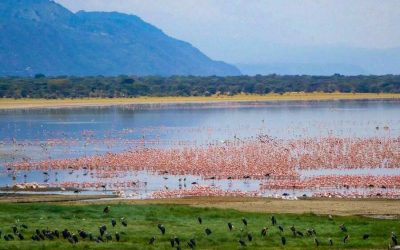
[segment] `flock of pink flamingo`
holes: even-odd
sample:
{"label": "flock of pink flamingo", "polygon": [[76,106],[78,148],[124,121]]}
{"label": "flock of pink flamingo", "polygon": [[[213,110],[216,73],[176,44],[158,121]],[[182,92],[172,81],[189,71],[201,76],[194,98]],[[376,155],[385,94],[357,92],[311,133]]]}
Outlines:
{"label": "flock of pink flamingo", "polygon": [[[155,198],[185,196],[260,196],[263,190],[314,190],[314,196],[323,197],[335,197],[374,196],[396,197],[400,188],[400,175],[386,176],[352,175],[341,174],[306,177],[301,176],[301,170],[317,170],[332,169],[344,174],[348,169],[377,169],[400,168],[400,137],[343,138],[331,136],[327,137],[280,140],[265,136],[250,139],[226,141],[219,144],[200,146],[187,145],[183,144],[178,147],[159,148],[155,147],[138,147],[119,153],[111,153],[68,159],[50,159],[38,161],[33,161],[28,159],[7,164],[7,168],[13,171],[22,171],[39,170],[43,171],[56,170],[74,171],[81,170],[95,172],[98,179],[110,179],[124,176],[127,172],[146,171],[162,175],[189,175],[211,180],[257,180],[261,181],[259,192],[248,192],[237,190],[223,190],[216,187],[211,187],[195,185],[188,188],[173,190],[161,190],[152,194]],[[98,189],[107,185],[115,189],[135,187],[137,181],[116,181],[109,185],[103,181],[73,182],[69,181],[59,184],[65,187],[90,188]],[[374,189],[360,192],[356,190],[349,190],[345,192],[318,192],[322,188],[339,189]],[[55,140],[50,142],[55,144],[64,142]],[[390,189],[383,192],[375,189]],[[138,139],[147,144],[143,139]]]}

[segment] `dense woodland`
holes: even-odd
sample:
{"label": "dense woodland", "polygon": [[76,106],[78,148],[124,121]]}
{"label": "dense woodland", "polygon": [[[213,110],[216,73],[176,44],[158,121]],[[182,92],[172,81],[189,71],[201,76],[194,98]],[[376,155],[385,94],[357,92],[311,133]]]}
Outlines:
{"label": "dense woodland", "polygon": [[39,74],[32,78],[10,77],[0,77],[0,97],[7,98],[69,98],[92,97],[106,97],[110,98],[119,97],[154,96],[207,96],[217,94],[235,95],[240,93],[257,94],[294,92],[334,92],[381,93],[400,93],[400,75],[364,76],[345,76],[337,74],[330,76],[292,76],[268,75],[220,77],[216,76],[205,77],[189,76],[179,76],[165,77],[151,76],[143,77],[127,76],[105,77],[101,76],[89,77],[70,77],[66,76],[54,77],[49,77]]}

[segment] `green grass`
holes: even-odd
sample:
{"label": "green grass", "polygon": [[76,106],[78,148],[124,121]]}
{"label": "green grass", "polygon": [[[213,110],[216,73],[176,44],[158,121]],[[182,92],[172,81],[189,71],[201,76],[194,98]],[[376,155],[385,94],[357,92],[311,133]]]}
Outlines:
{"label": "green grass", "polygon": [[[252,213],[206,208],[196,208],[180,205],[142,205],[112,204],[110,214],[103,214],[104,205],[58,205],[39,203],[41,204],[0,204],[0,228],[3,233],[11,233],[11,226],[16,223],[29,225],[28,229],[22,230],[26,240],[22,241],[16,240],[7,242],[2,238],[0,242],[0,249],[144,249],[172,249],[169,242],[170,238],[177,235],[183,243],[182,249],[189,249],[185,243],[191,238],[195,238],[197,242],[197,249],[316,249],[313,237],[293,238],[289,228],[292,224],[299,230],[305,233],[307,228],[315,228],[318,238],[321,243],[318,249],[386,249],[388,245],[391,231],[400,232],[400,223],[395,220],[383,220],[360,217],[334,217],[332,221],[325,216],[319,216],[312,214],[295,215],[291,214],[276,214],[278,225],[282,225],[285,229],[284,234],[288,241],[285,247],[281,247],[279,229],[271,226],[270,214],[264,213]],[[78,229],[83,229],[98,236],[98,227],[104,224],[107,225],[108,230],[114,234],[116,230],[121,233],[121,242],[98,243],[80,240],[75,246],[62,239],[51,241],[34,242],[29,239],[36,229],[57,229],[61,231],[66,228],[76,233]],[[251,242],[247,242],[247,248],[240,247],[238,241],[247,231],[252,232],[255,239]],[[350,239],[345,245],[342,241],[345,234],[340,231],[339,226],[342,222],[347,226]],[[263,226],[270,227],[270,232],[266,238],[262,238],[260,232]],[[162,236],[157,227],[158,222],[164,224],[166,228],[166,235]],[[118,222],[122,216],[128,219],[128,227],[124,227]],[[241,217],[247,217],[249,224],[246,229],[241,222]],[[148,241],[153,235],[157,238],[154,246],[149,246]],[[116,228],[112,228],[110,219],[115,217],[118,221]],[[236,228],[231,232],[228,231],[227,222],[232,222]],[[205,236],[204,230],[207,226],[214,232],[209,236]],[[334,240],[334,247],[329,247],[327,243],[329,236]],[[362,240],[363,233],[370,233],[370,239]],[[201,226],[197,221],[197,216],[201,216],[204,220]],[[243,232],[239,229],[243,227]]]}

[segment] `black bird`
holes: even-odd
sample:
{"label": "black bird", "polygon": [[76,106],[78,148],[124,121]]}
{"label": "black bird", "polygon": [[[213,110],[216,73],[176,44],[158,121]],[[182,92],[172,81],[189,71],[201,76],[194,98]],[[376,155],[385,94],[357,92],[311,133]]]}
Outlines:
{"label": "black bird", "polygon": [[329,238],[329,245],[332,246],[333,246],[333,242],[332,238]]}
{"label": "black bird", "polygon": [[177,245],[179,246],[180,244],[180,239],[179,238],[175,236],[174,239]]}
{"label": "black bird", "polygon": [[268,229],[266,227],[265,226],[261,231],[261,234],[264,238],[267,234]]}
{"label": "black bird", "polygon": [[121,219],[121,223],[124,227],[128,227],[126,226],[128,225],[126,219],[124,218]]}
{"label": "black bird", "polygon": [[396,235],[392,233],[391,239],[394,245],[397,246],[398,244],[397,236]]}
{"label": "black bird", "polygon": [[74,234],[72,234],[72,237],[76,244],[77,242],[78,244],[78,240],[79,241],[77,236]]}
{"label": "black bird", "polygon": [[198,219],[199,224],[202,224],[202,218],[200,217],[196,218]]}
{"label": "black bird", "polygon": [[40,241],[40,238],[36,235],[34,235],[30,238],[34,241]]}
{"label": "black bird", "polygon": [[300,231],[296,231],[297,235],[301,237],[304,237],[304,234]]}
{"label": "black bird", "polygon": [[154,236],[149,240],[149,244],[152,245],[153,245],[156,239]]}
{"label": "black bird", "polygon": [[250,240],[250,243],[253,239],[253,237],[251,233],[248,233],[247,236],[249,242]]}
{"label": "black bird", "polygon": [[284,230],[282,226],[278,226],[279,229],[282,233]]}
{"label": "black bird", "polygon": [[345,225],[343,224],[342,224],[339,226],[341,231],[343,232],[347,232],[348,231]]}
{"label": "black bird", "polygon": [[363,236],[363,240],[367,240],[369,238],[369,234],[364,234]]}
{"label": "black bird", "polygon": [[194,240],[193,238],[188,241],[194,246],[196,246],[196,243],[195,238]]}
{"label": "black bird", "polygon": [[120,235],[117,231],[115,234],[116,241],[119,242],[120,240]]}
{"label": "black bird", "polygon": [[[63,238],[66,239],[70,237],[71,236],[70,232],[66,229],[62,231]],[[39,236],[40,232],[39,235],[36,230],[36,232]]]}
{"label": "black bird", "polygon": [[115,227],[116,225],[116,221],[117,220],[113,219],[111,221],[112,226]]}
{"label": "black bird", "polygon": [[76,243],[72,237],[68,237],[68,240],[71,244],[75,244]]}
{"label": "black bird", "polygon": [[172,237],[170,240],[171,247],[174,247],[175,243],[175,241]]}
{"label": "black bird", "polygon": [[233,226],[231,222],[230,222],[228,222],[228,227],[231,232],[233,228]]}
{"label": "black bird", "polygon": [[92,241],[94,240],[92,233],[88,233],[89,240]]}
{"label": "black bird", "polygon": [[346,243],[349,238],[349,235],[346,235],[343,240],[344,243]]}
{"label": "black bird", "polygon": [[14,236],[12,234],[8,234],[8,238],[11,240],[14,240]]}
{"label": "black bird", "polygon": [[3,239],[4,237],[4,240],[9,241],[11,240],[9,239],[8,235],[4,235]]}
{"label": "black bird", "polygon": [[99,235],[96,239],[96,241],[97,243],[104,242],[102,237],[100,236]]}
{"label": "black bird", "polygon": [[106,206],[103,210],[103,213],[107,213],[106,214],[110,212],[110,206]]}
{"label": "black bird", "polygon": [[14,226],[13,224],[12,229],[15,236],[18,232],[17,226],[15,225]]}
{"label": "black bird", "polygon": [[54,235],[58,238],[59,238],[60,234],[58,230],[57,229],[54,231]]}
{"label": "black bird", "polygon": [[106,235],[106,240],[108,241],[112,241],[112,235],[108,233]]}
{"label": "black bird", "polygon": [[17,235],[20,240],[24,240],[24,236],[20,233],[17,234]]}
{"label": "black bird", "polygon": [[106,230],[105,231],[104,227],[99,227],[99,231],[101,236],[103,236]]}
{"label": "black bird", "polygon": [[190,249],[194,249],[194,247],[195,247],[191,241],[188,241],[187,244]]}
{"label": "black bird", "polygon": [[207,228],[206,227],[205,232],[207,236],[211,234],[212,233],[211,229]]}
{"label": "black bird", "polygon": [[45,240],[45,239],[44,235],[40,233],[39,235],[38,233],[38,235],[41,240]]}
{"label": "black bird", "polygon": [[319,246],[319,242],[317,238],[314,238],[314,241],[317,247]]}
{"label": "black bird", "polygon": [[82,239],[86,239],[88,236],[88,235],[85,231],[81,230],[78,230],[79,235]]}
{"label": "black bird", "polygon": [[271,219],[272,224],[274,227],[277,223],[277,221],[275,217],[276,216],[272,216]]}
{"label": "black bird", "polygon": [[314,235],[316,236],[317,234],[314,228],[311,229],[311,230]]}
{"label": "black bird", "polygon": [[291,232],[292,230],[293,236],[296,236],[296,230],[293,224],[290,228]]}
{"label": "black bird", "polygon": [[282,245],[286,245],[286,239],[283,235],[281,238]]}
{"label": "black bird", "polygon": [[181,246],[179,244],[176,248],[176,250],[181,250]]}
{"label": "black bird", "polygon": [[159,224],[157,226],[160,231],[161,231],[162,235],[164,235],[166,231],[165,227],[163,226],[165,225]]}
{"label": "black bird", "polygon": [[246,246],[246,244],[244,240],[240,239],[239,242],[241,246]]}
{"label": "black bird", "polygon": [[22,224],[21,227],[25,229],[28,229],[28,226],[26,224]]}
{"label": "black bird", "polygon": [[242,221],[245,226],[249,225],[248,224],[248,223],[246,218],[242,218]]}

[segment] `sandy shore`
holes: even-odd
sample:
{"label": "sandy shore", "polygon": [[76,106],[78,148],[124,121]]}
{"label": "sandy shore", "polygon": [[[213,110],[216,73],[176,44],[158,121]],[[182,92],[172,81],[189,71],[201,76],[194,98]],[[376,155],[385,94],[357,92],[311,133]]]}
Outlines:
{"label": "sandy shore", "polygon": [[18,109],[41,108],[83,107],[109,106],[118,105],[141,104],[162,104],[185,103],[201,103],[224,102],[245,102],[268,101],[312,101],[335,100],[369,100],[392,99],[400,99],[400,94],[384,94],[362,93],[284,93],[286,94],[248,95],[223,96],[197,97],[148,97],[126,98],[94,98],[72,99],[57,99],[53,100],[39,99],[10,99],[4,98],[0,99],[0,109]]}

